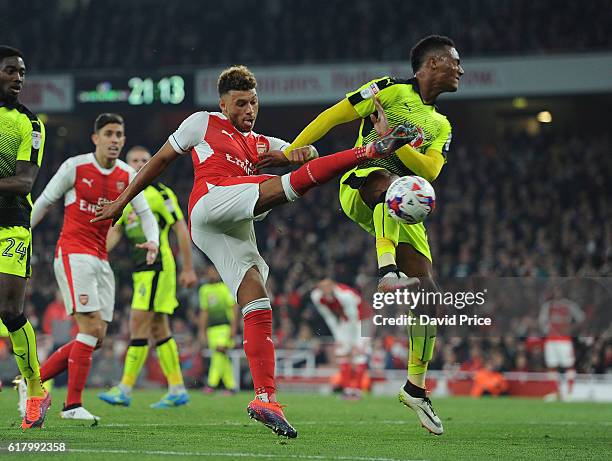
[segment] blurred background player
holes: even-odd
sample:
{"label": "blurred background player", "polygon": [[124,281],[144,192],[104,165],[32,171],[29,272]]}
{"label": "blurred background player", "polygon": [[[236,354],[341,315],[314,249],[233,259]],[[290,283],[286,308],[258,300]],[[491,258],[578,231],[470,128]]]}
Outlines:
{"label": "blurred background player", "polygon": [[362,296],[354,289],[341,283],[337,283],[330,279],[322,279],[311,293],[311,300],[325,321],[333,336],[336,343],[336,356],[340,371],[340,381],[343,391],[343,397],[347,399],[361,399],[361,384],[367,368],[368,356],[370,352],[370,338],[364,336],[361,323],[363,318],[362,307]]}
{"label": "blurred background player", "polygon": [[[272,307],[265,285],[270,270],[257,249],[253,220],[262,220],[273,207],[296,200],[311,189],[327,182],[341,173],[370,159],[384,157],[413,139],[413,133],[402,124],[386,137],[373,143],[312,160],[296,170],[281,177],[260,174],[257,166],[262,152],[273,151],[287,161],[281,150],[289,145],[280,139],[257,134],[252,131],[258,114],[259,104],[254,76],[245,66],[234,66],[223,71],[218,80],[221,113],[197,112],[187,118],[139,173],[135,180],[117,200],[101,207],[94,221],[119,219],[128,201],[146,187],[180,155],[191,152],[195,178],[189,204],[191,236],[194,242],[211,260],[241,307],[244,320],[244,348],[252,375],[256,395],[247,408],[248,414],[280,435],[294,438],[298,433],[288,422],[276,397],[275,370],[275,349],[272,339]],[[289,155],[297,163],[302,163],[316,152],[310,145],[296,150]]]}
{"label": "blurred background player", "polygon": [[[154,263],[149,266],[146,261],[146,250],[135,246],[147,241],[140,221],[132,206],[128,205],[117,225],[110,228],[107,238],[107,250],[111,251],[119,242],[124,232],[130,242],[131,255],[133,263],[133,293],[130,323],[130,344],[126,354],[123,375],[120,384],[99,395],[100,399],[110,404],[129,406],[131,401],[131,393],[148,355],[148,341],[150,337],[155,341],[158,360],[168,383],[168,391],[159,402],[152,404],[151,408],[167,408],[183,405],[189,402],[189,396],[185,388],[181,371],[177,344],[172,335],[168,318],[179,304],[176,298],[176,263],[168,240],[170,228],[175,232],[182,260],[182,269],[178,279],[182,287],[193,288],[197,282],[197,277],[193,269],[190,236],[179,203],[173,191],[160,182],[146,188],[143,194],[157,221],[160,230],[159,253]],[[126,153],[126,162],[138,172],[150,160],[151,154],[145,147],[135,146]]]}
{"label": "blurred background player", "polygon": [[555,374],[556,382],[556,392],[545,396],[545,400],[571,400],[576,371],[574,370],[575,356],[572,338],[574,329],[584,320],[585,316],[578,304],[566,298],[557,284],[551,288],[550,298],[541,305],[538,320],[539,325],[544,337],[544,359],[546,367]]}
{"label": "blurred background player", "polygon": [[[406,122],[417,127],[421,135],[408,145],[399,148],[394,155],[362,164],[343,175],[340,184],[340,201],[345,214],[375,237],[381,289],[392,289],[393,281],[405,277],[419,277],[422,289],[437,290],[433,277],[432,258],[423,223],[413,225],[403,224],[388,215],[384,199],[387,188],[397,177],[417,174],[431,182],[437,177],[445,163],[451,140],[451,126],[446,117],[438,112],[434,104],[440,93],[457,91],[460,79],[464,72],[454,43],[450,38],[433,35],[420,40],[411,51],[411,61],[414,77],[407,80],[385,77],[370,81],[321,114],[302,131],[287,150],[315,142],[335,126],[361,118],[360,130],[356,143],[357,147],[377,139],[388,129],[376,130],[376,100],[380,101],[390,128]],[[400,392],[400,401],[415,411],[424,427],[434,434],[442,434],[443,427],[426,394],[425,381],[427,367],[432,358],[435,341],[435,328],[416,325],[410,328],[411,339],[407,380]]]}
{"label": "blurred background player", "polygon": [[227,285],[223,282],[214,266],[210,265],[207,269],[206,277],[207,282],[199,288],[199,301],[200,309],[198,321],[198,337],[202,346],[208,345],[211,354],[206,390],[207,393],[214,392],[222,381],[226,390],[233,392],[237,391],[237,387],[231,361],[227,354],[227,350],[234,347],[233,339],[236,334],[237,328],[238,306]]}
{"label": "blurred background player", "polygon": [[[32,215],[32,227],[36,226],[55,202],[64,197],[64,223],[57,243],[54,264],[54,272],[68,313],[73,315],[78,325],[78,333],[74,340],[61,347],[50,356],[41,367],[41,378],[43,382],[68,369],[68,391],[61,417],[65,419],[79,419],[93,421],[100,420],[83,407],[82,394],[91,366],[92,355],[95,348],[100,346],[113,316],[115,297],[115,281],[113,272],[109,264],[106,245],[109,222],[91,223],[97,205],[114,199],[125,189],[136,173],[132,168],[118,158],[125,143],[125,132],[123,118],[117,114],[103,113],[96,118],[91,139],[95,146],[95,152],[75,156],[65,160],[34,204]],[[137,245],[147,251],[146,260],[149,265],[155,261],[158,251],[159,231],[154,217],[141,193],[132,200],[132,206],[141,219],[146,242]]]}
{"label": "blurred background player", "polygon": [[22,53],[18,49],[0,45],[0,318],[10,338],[16,362],[27,387],[26,411],[21,428],[42,427],[46,413],[51,403],[51,396],[42,388],[34,329],[23,313],[27,280],[31,275],[32,240],[30,219],[32,209],[31,192],[42,161],[46,129],[40,119],[19,102],[18,97],[24,84],[26,69]]}

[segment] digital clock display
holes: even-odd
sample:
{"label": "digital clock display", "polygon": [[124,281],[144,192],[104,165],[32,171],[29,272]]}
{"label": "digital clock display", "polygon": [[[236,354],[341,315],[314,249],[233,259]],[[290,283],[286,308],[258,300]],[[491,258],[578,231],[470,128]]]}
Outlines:
{"label": "digital clock display", "polygon": [[146,106],[155,104],[170,105],[179,105],[187,102],[187,84],[191,79],[181,75],[164,75],[159,77],[143,76],[132,76],[124,78],[101,79],[95,82],[90,79],[77,81],[76,99],[78,104],[113,103],[126,104],[132,106]]}

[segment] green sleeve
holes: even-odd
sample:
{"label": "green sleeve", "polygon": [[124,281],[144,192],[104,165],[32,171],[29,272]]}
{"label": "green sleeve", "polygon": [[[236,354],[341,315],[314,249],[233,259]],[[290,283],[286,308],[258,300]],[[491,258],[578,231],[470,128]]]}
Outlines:
{"label": "green sleeve", "polygon": [[368,116],[374,112],[375,108],[373,100],[373,96],[377,96],[385,108],[392,102],[389,91],[385,91],[392,85],[392,79],[387,76],[381,78],[375,79],[368,82],[355,91],[346,94],[346,97],[355,109],[358,114],[363,118]]}
{"label": "green sleeve", "polygon": [[184,216],[177,198],[175,194],[171,189],[166,187],[168,194],[168,198],[166,202],[166,206],[170,209],[169,210],[175,214],[175,222],[179,221],[184,219]]}
{"label": "green sleeve", "polygon": [[450,122],[445,118],[438,135],[430,145],[427,149],[432,149],[442,153],[445,159],[449,150],[452,137],[452,134]]}
{"label": "green sleeve", "polygon": [[36,117],[29,118],[27,115],[22,115],[21,123],[21,138],[22,138],[17,155],[17,160],[32,162],[39,166],[41,165],[43,154],[45,138],[45,131],[44,124]]}

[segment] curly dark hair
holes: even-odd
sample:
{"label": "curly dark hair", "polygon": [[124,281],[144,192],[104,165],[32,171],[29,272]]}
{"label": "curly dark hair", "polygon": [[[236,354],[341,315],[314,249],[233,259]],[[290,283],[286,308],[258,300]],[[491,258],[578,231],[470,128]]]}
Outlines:
{"label": "curly dark hair", "polygon": [[246,66],[240,65],[235,65],[224,70],[220,75],[217,83],[219,95],[222,96],[231,90],[244,91],[256,88],[257,82],[254,75]]}

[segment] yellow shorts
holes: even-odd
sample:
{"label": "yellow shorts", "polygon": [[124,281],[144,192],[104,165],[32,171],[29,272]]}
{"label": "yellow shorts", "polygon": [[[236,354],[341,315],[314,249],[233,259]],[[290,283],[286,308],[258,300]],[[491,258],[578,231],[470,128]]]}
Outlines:
{"label": "yellow shorts", "polygon": [[132,309],[159,313],[172,314],[178,305],[176,297],[176,275],[175,271],[142,271],[133,273],[133,290]]}
{"label": "yellow shorts", "polygon": [[[371,172],[384,169],[380,167],[370,167],[372,168],[353,169],[344,174],[341,179],[339,192],[341,205],[344,212],[348,217],[372,235],[375,236],[375,231],[373,219],[373,210],[363,201],[359,192],[357,184],[362,183]],[[417,251],[422,254],[430,261],[432,261],[431,252],[428,242],[426,229],[423,223],[411,224],[400,223],[399,243],[408,243]]]}
{"label": "yellow shorts", "polygon": [[31,229],[20,226],[14,226],[10,227],[0,227],[0,273],[3,273],[27,278],[31,276],[31,242],[32,240]]}

